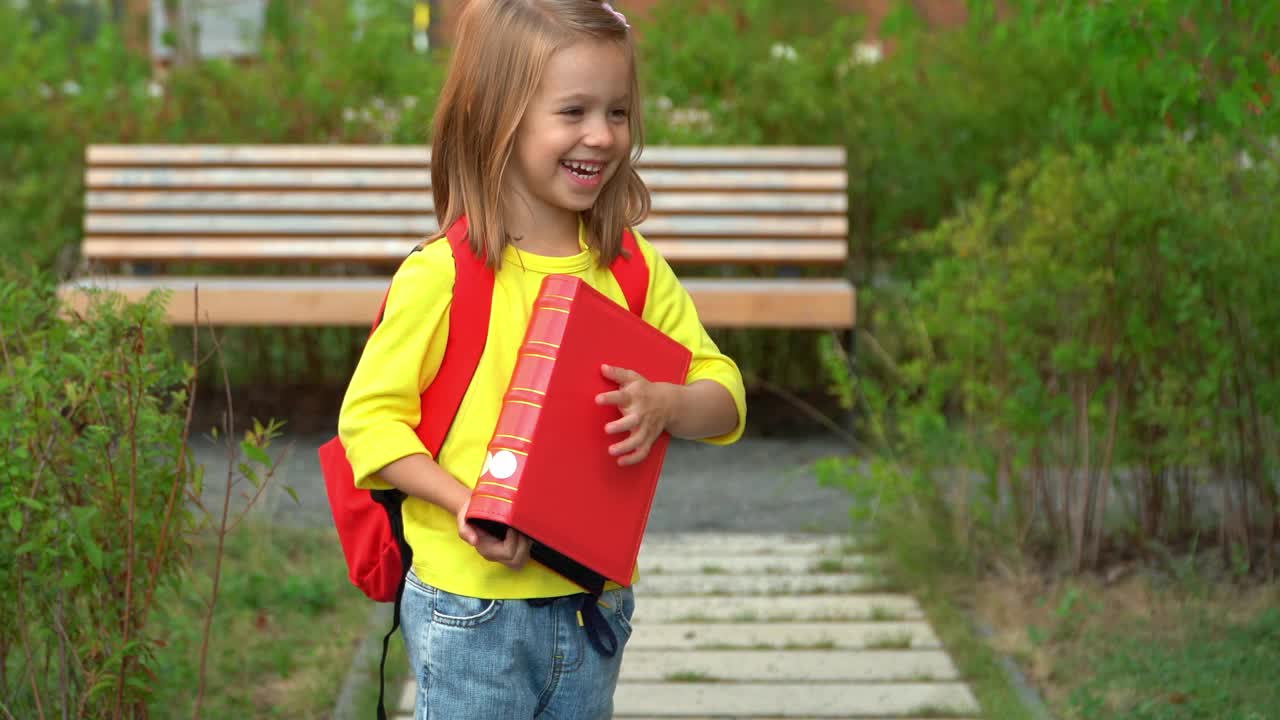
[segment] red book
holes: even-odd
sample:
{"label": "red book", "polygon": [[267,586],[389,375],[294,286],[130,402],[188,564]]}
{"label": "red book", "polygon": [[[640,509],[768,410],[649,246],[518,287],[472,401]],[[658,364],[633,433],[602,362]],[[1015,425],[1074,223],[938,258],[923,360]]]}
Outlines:
{"label": "red book", "polygon": [[691,351],[576,277],[552,274],[545,279],[533,310],[481,474],[471,496],[467,519],[501,538],[509,526],[533,539],[532,557],[592,592],[600,593],[606,578],[626,587],[630,584],[669,440],[665,432],[657,438],[644,462],[622,468],[607,447],[626,438],[626,434],[606,434],[604,425],[621,417],[618,406],[596,404],[596,395],[618,388],[600,372],[604,364],[635,370],[650,381],[684,384],[691,360]]}

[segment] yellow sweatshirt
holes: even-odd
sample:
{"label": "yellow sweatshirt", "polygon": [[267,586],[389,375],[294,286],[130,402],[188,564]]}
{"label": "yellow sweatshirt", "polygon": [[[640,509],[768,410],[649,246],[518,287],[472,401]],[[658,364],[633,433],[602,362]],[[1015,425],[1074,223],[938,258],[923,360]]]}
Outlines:
{"label": "yellow sweatshirt", "polygon": [[[339,418],[339,433],[360,488],[390,488],[376,473],[391,462],[413,454],[429,454],[413,430],[420,423],[420,397],[440,368],[447,337],[455,271],[451,245],[443,238],[410,255],[395,273],[382,322],[370,337],[347,390]],[[572,274],[624,306],[625,297],[608,267],[600,267],[580,237],[581,253],[567,257],[538,256],[508,246],[496,276],[487,341],[472,380],[436,461],[467,487],[474,487],[502,407],[502,401],[542,279],[549,274]],[[560,596],[582,591],[579,587],[535,561],[516,571],[486,560],[458,536],[455,516],[443,508],[411,496],[403,504],[406,537],[413,550],[413,568],[421,580],[452,593],[483,598],[524,598]],[[717,381],[730,391],[738,408],[739,424],[731,433],[704,442],[729,445],[741,436],[746,414],[744,385],[737,365],[717,348],[699,321],[692,301],[668,264],[650,243],[636,233],[636,239],[649,268],[650,282],[643,318],[690,349],[693,357],[686,382],[702,379]]]}

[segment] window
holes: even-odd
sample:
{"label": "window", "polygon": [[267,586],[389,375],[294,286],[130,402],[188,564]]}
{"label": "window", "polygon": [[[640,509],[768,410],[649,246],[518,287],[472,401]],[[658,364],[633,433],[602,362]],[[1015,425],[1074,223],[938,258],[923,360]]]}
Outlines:
{"label": "window", "polygon": [[[261,46],[267,0],[179,0],[181,11],[196,26],[192,38],[199,58],[256,56]],[[164,60],[171,58],[174,50],[164,42],[167,26],[163,0],[151,0],[151,51],[153,59]]]}

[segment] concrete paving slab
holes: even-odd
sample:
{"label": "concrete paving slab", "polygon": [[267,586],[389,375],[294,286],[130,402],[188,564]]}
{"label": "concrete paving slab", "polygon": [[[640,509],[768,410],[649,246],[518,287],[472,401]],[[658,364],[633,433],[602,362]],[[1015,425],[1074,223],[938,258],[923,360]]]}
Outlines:
{"label": "concrete paving slab", "polygon": [[645,578],[659,574],[693,574],[700,573],[741,574],[804,574],[860,571],[875,562],[873,557],[860,554],[836,555],[815,557],[806,555],[775,555],[762,557],[750,555],[718,554],[700,554],[696,555],[664,553],[660,550],[642,551],[639,560],[641,576]]}
{"label": "concrete paving slab", "polygon": [[641,558],[647,553],[672,554],[699,557],[710,555],[750,555],[754,556],[799,555],[806,557],[847,554],[856,551],[857,545],[854,538],[835,535],[822,535],[791,533],[664,533],[646,536],[641,548]]}
{"label": "concrete paving slab", "polygon": [[615,695],[615,718],[640,715],[658,717],[681,717],[700,714],[743,718],[764,717],[866,718],[921,715],[938,718],[971,716],[979,711],[976,700],[967,686],[960,682],[835,684],[808,683],[770,684],[620,682]]}
{"label": "concrete paving slab", "polygon": [[633,624],[648,623],[731,621],[740,622],[776,622],[842,620],[913,620],[923,618],[923,613],[918,603],[908,595],[888,593],[870,593],[854,595],[770,596],[647,596],[637,586],[637,607]]}
{"label": "concrete paving slab", "polygon": [[847,594],[868,591],[885,587],[885,581],[879,577],[861,574],[794,575],[664,574],[642,578],[635,588],[646,597],[678,595],[773,595]]}
{"label": "concrete paving slab", "polygon": [[880,622],[834,623],[699,623],[642,624],[635,627],[626,648],[680,650],[744,648],[808,648],[853,649],[883,647],[918,649],[941,647],[941,643],[926,621]]}
{"label": "concrete paving slab", "polygon": [[642,650],[629,647],[625,652],[621,678],[622,682],[641,681],[678,681],[682,679],[699,679],[711,682],[806,682],[937,681],[958,679],[958,671],[946,653],[940,650],[765,650],[703,651],[675,653],[664,650]]}

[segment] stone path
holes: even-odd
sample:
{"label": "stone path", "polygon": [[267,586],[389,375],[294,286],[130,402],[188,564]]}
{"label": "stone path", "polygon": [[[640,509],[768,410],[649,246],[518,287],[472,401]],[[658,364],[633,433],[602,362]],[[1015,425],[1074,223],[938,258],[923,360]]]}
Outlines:
{"label": "stone path", "polygon": [[[615,718],[852,718],[856,719],[979,718],[979,705],[912,597],[881,590],[873,558],[857,553],[841,535],[649,533],[641,552],[641,580],[637,585],[637,610],[615,698]],[[414,687],[410,683],[402,691],[397,720],[412,718]]]}

